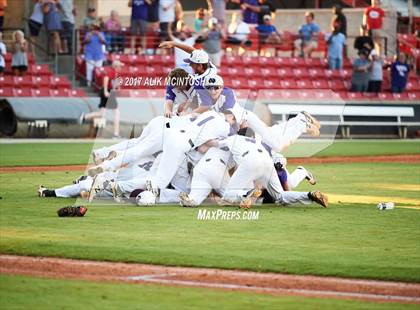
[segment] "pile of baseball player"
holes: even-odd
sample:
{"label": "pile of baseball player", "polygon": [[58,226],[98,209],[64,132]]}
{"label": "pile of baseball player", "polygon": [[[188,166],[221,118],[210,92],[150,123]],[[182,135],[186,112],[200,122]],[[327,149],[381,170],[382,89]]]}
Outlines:
{"label": "pile of baseball player", "polygon": [[112,198],[117,202],[131,201],[144,206],[179,203],[183,207],[196,207],[206,202],[221,205],[238,205],[242,208],[248,208],[257,203],[264,202],[286,205],[298,203],[309,204],[314,202],[324,207],[328,205],[328,197],[319,191],[299,192],[292,190],[302,181],[307,179],[313,186],[316,182],[311,173],[301,166],[290,174],[286,167],[286,158],[280,154],[302,135],[319,136],[320,123],[306,112],[302,112],[285,122],[277,123],[269,128],[255,113],[240,106],[232,89],[223,86],[223,79],[217,73],[216,67],[210,62],[206,52],[178,43],[167,41],[160,45],[165,48],[181,48],[191,55],[186,61],[190,64],[193,74],[179,67],[170,71],[166,93],[165,110],[164,115],[156,117],[149,122],[138,138],[129,139],[113,145],[94,150],[92,155],[95,165],[87,170],[87,174],[74,181],[74,184],[53,190],[40,186],[38,192],[40,197],[83,197],[90,202],[95,199]]}

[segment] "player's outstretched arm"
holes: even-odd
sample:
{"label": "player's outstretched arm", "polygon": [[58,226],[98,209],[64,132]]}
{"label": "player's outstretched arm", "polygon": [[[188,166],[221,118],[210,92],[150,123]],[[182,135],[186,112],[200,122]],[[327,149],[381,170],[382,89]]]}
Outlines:
{"label": "player's outstretched arm", "polygon": [[160,42],[159,48],[178,48],[183,50],[188,53],[193,53],[191,52],[195,50],[195,48],[185,44],[179,43],[172,41],[165,41],[161,43]]}

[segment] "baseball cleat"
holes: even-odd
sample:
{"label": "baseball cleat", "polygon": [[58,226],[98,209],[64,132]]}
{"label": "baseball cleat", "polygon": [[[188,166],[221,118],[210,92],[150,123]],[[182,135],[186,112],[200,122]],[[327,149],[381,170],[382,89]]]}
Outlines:
{"label": "baseball cleat", "polygon": [[100,165],[103,161],[96,153],[94,150],[92,153],[92,159],[94,164],[96,165]]}
{"label": "baseball cleat", "polygon": [[295,169],[300,169],[305,171],[306,175],[306,179],[311,185],[315,185],[316,184],[316,180],[312,173],[305,168],[301,166],[299,166]]}
{"label": "baseball cleat", "polygon": [[89,190],[88,202],[92,202],[92,201],[98,193],[100,193],[105,187],[105,183],[106,179],[102,176],[98,175],[93,179],[93,182],[90,191]]}
{"label": "baseball cleat", "polygon": [[247,209],[251,208],[251,207],[262,194],[262,190],[260,188],[256,188],[248,192],[248,193],[246,197],[241,200],[240,204],[240,208],[243,209]]}
{"label": "baseball cleat", "polygon": [[107,156],[104,160],[104,161],[107,160],[111,160],[115,158],[116,156],[117,158],[118,153],[115,151],[113,150],[109,152]]}
{"label": "baseball cleat", "polygon": [[326,208],[328,207],[328,199],[327,195],[324,194],[317,190],[308,193],[308,198],[312,201]]}
{"label": "baseball cleat", "polygon": [[154,188],[152,182],[153,181],[147,180],[145,186],[146,184],[146,190],[151,192],[156,196],[154,197],[158,197],[159,196],[159,192],[158,189]]}
{"label": "baseball cleat", "polygon": [[105,171],[104,170],[100,165],[89,168],[87,172],[89,176],[94,177],[99,174]]}
{"label": "baseball cleat", "polygon": [[307,123],[312,124],[319,129],[321,128],[320,122],[314,117],[307,112],[305,111],[300,112],[304,115]]}
{"label": "baseball cleat", "polygon": [[73,180],[73,184],[77,184],[82,181],[86,180],[88,176],[84,175],[82,175],[77,178],[78,179]]}
{"label": "baseball cleat", "polygon": [[183,192],[182,191],[179,195],[180,203],[181,206],[186,207],[197,207],[197,205],[194,200],[189,197],[187,193]]}
{"label": "baseball cleat", "polygon": [[317,137],[320,135],[320,131],[318,127],[317,128],[314,124],[308,123],[307,124],[306,129],[306,133],[310,135],[310,136]]}
{"label": "baseball cleat", "polygon": [[38,196],[41,197],[45,197],[45,191],[48,189],[46,188],[42,185],[40,185],[37,192],[38,192]]}
{"label": "baseball cleat", "polygon": [[124,197],[123,193],[120,188],[116,182],[111,182],[111,191],[112,189],[113,198],[115,202],[120,203],[124,202]]}

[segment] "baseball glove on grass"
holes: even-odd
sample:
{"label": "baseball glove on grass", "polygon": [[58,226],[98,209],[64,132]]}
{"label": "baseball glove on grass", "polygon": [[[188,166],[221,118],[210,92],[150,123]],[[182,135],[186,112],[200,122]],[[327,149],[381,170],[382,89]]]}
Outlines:
{"label": "baseball glove on grass", "polygon": [[67,207],[60,208],[57,212],[58,216],[61,217],[73,217],[77,216],[79,217],[83,217],[87,211],[87,208],[82,206],[65,206]]}

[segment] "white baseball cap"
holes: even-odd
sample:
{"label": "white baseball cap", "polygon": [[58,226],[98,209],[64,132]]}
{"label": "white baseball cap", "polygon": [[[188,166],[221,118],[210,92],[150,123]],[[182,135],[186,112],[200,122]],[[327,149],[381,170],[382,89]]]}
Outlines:
{"label": "white baseball cap", "polygon": [[372,49],[371,53],[370,51],[370,56],[373,57],[374,56],[378,56],[378,54],[376,50],[374,49]]}
{"label": "white baseball cap", "polygon": [[218,19],[214,17],[212,17],[211,19],[210,17],[209,23],[213,25],[217,24],[218,23]]}
{"label": "white baseball cap", "polygon": [[220,76],[216,74],[212,74],[207,76],[206,76],[204,80],[203,86],[205,87],[212,86],[223,86],[224,84],[223,78]]}
{"label": "white baseball cap", "polygon": [[150,191],[143,191],[136,197],[136,201],[137,205],[152,205],[156,203],[156,198],[154,194]]}
{"label": "white baseball cap", "polygon": [[209,57],[207,53],[203,50],[199,49],[196,49],[191,53],[189,58],[188,59],[184,59],[184,62],[189,63],[205,64],[209,62]]}

